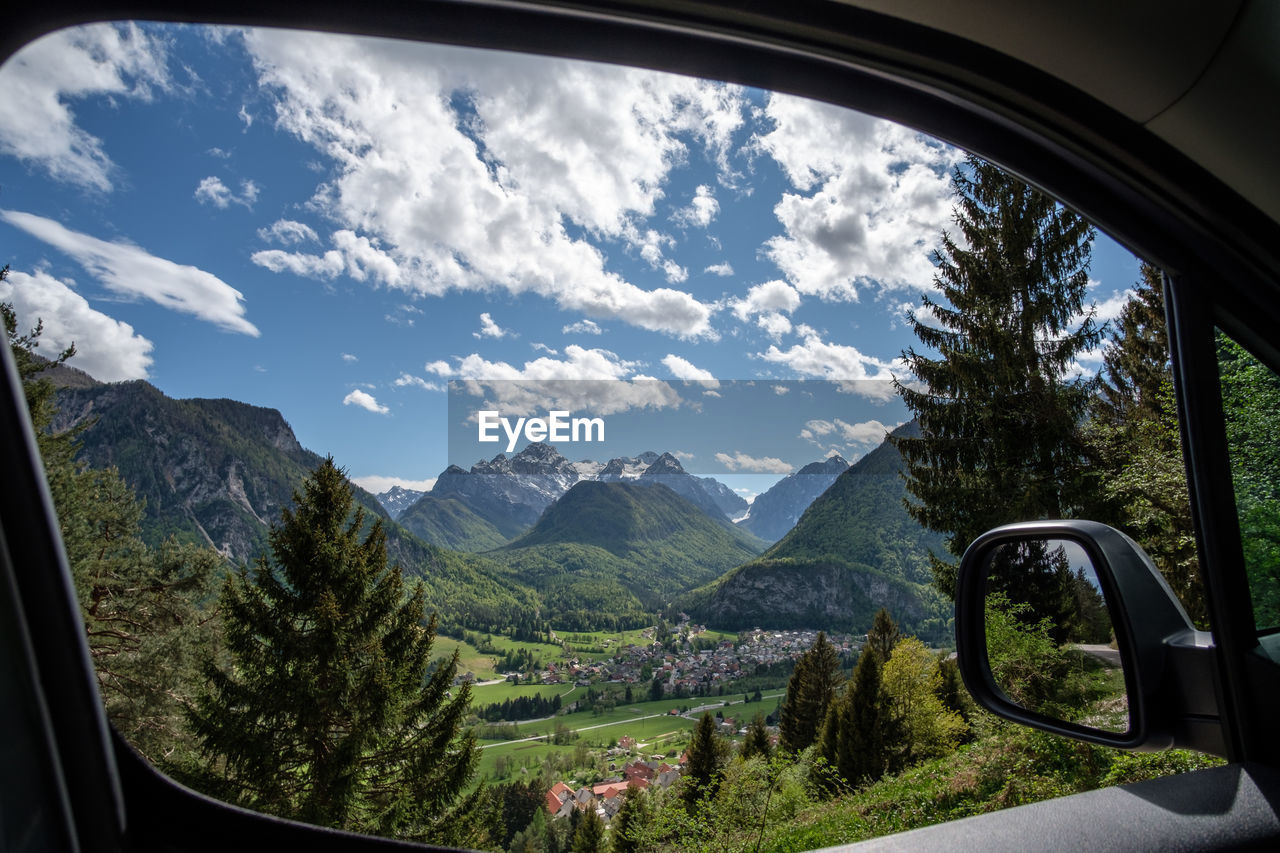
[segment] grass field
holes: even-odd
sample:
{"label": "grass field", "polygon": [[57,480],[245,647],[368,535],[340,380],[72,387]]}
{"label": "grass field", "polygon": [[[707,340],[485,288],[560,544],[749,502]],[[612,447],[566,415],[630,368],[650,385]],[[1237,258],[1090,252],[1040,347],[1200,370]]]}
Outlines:
{"label": "grass field", "polygon": [[478,778],[493,777],[501,757],[506,765],[504,778],[509,778],[523,765],[539,765],[548,755],[574,752],[580,744],[594,750],[601,750],[624,735],[629,735],[644,745],[646,753],[666,752],[668,744],[682,742],[697,723],[696,719],[668,715],[671,709],[686,705],[692,708],[707,704],[710,713],[721,710],[744,726],[756,713],[770,714],[783,692],[771,691],[763,696],[760,702],[743,703],[740,694],[726,707],[714,697],[639,703],[618,707],[598,715],[585,712],[559,716],[549,720],[517,725],[520,737],[550,736],[559,724],[579,734],[578,740],[560,746],[543,740],[487,740],[479,742],[482,747]]}
{"label": "grass field", "polygon": [[[570,645],[574,650],[576,656],[582,659],[596,660],[611,657],[628,645],[646,645],[652,642],[652,638],[643,637],[643,628],[620,632],[555,632],[557,639]],[[737,634],[715,631],[707,631],[698,637],[719,641],[727,639],[736,640]]]}
{"label": "grass field", "polygon": [[[519,642],[501,635],[492,635],[491,640],[492,646],[498,650],[498,654],[482,653],[473,645],[458,638],[438,635],[432,650],[433,657],[450,656],[456,648],[460,653],[459,672],[473,672],[480,681],[490,680],[502,676],[494,668],[500,654],[510,651],[526,649],[545,664],[563,660],[563,650],[561,646],[542,643]],[[484,639],[491,639],[486,634]]]}
{"label": "grass field", "polygon": [[531,696],[542,694],[547,699],[560,694],[563,704],[567,704],[586,692],[586,688],[578,688],[571,684],[516,684],[504,681],[498,684],[472,686],[472,706],[477,708],[511,699],[520,696]]}

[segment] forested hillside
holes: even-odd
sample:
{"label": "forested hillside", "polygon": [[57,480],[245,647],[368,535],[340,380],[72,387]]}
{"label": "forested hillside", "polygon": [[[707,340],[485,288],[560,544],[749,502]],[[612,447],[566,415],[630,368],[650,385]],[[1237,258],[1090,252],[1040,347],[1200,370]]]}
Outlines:
{"label": "forested hillside", "polygon": [[[844,472],[808,508],[792,530],[757,559],[740,566],[715,583],[696,591],[687,601],[689,611],[710,623],[730,628],[765,627],[826,627],[842,630],[865,631],[878,607],[889,607],[909,631],[934,639],[944,639],[949,626],[950,609],[930,586],[929,551],[942,549],[942,537],[924,529],[909,516],[904,506],[905,488],[901,478],[902,458],[887,440]],[[914,421],[896,429],[894,435],[919,434]]]}
{"label": "forested hillside", "polygon": [[543,593],[548,613],[556,624],[571,628],[645,623],[646,614],[665,606],[675,597],[760,552],[753,538],[707,516],[691,503],[662,485],[584,481],[576,485],[546,511],[535,527],[515,542],[486,556],[507,567],[513,578],[532,585]]}

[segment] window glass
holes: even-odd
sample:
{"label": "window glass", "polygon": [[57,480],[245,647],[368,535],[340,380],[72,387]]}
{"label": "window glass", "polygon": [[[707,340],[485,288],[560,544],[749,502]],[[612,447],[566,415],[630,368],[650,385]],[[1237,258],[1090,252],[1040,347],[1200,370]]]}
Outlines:
{"label": "window glass", "polygon": [[[998,727],[967,700],[952,658],[954,564],[972,538],[1006,521],[1080,515],[1122,527],[1145,547],[1203,626],[1157,273],[1079,217],[989,164],[914,130],[823,103],[720,82],[544,57],[283,30],[105,23],[52,34],[28,46],[0,70],[0,237],[6,331],[23,376],[108,716],[151,762],[195,789],[254,809],[342,829],[487,849],[625,849],[794,849],[825,846],[1036,799],[1198,766],[1205,758],[1176,752],[1152,761]],[[1075,691],[1072,716],[1124,716],[1097,691]],[[1114,655],[1065,653],[1106,683]]]}
{"label": "window glass", "polygon": [[[1280,376],[1224,333],[1219,331],[1217,352],[1232,478],[1256,629],[1263,635],[1271,635],[1280,625],[1280,490],[1275,475],[1280,456],[1275,440],[1280,400]],[[1271,650],[1272,644],[1264,641],[1264,647]]]}

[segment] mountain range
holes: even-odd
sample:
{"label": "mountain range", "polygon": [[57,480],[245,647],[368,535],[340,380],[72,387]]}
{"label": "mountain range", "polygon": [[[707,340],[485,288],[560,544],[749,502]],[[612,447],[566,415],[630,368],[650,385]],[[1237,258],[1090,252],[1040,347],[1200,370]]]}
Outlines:
{"label": "mountain range", "polygon": [[648,451],[635,457],[618,457],[603,463],[586,460],[572,463],[548,443],[531,443],[510,458],[502,453],[487,461],[482,460],[467,470],[453,464],[440,474],[433,487],[400,513],[398,521],[426,541],[448,548],[484,552],[516,539],[534,526],[545,510],[577,484],[585,482],[632,483],[641,486],[664,485],[690,502],[703,514],[725,525],[748,509],[747,502],[722,483],[710,477],[699,478],[688,473],[672,454]]}
{"label": "mountain range", "polygon": [[[213,547],[233,566],[251,562],[269,551],[267,533],[310,471],[323,459],[300,445],[280,412],[227,399],[172,399],[144,380],[105,384],[65,367],[48,373],[58,387],[55,431],[79,427],[80,459],[94,467],[116,467],[144,504],[142,534],[153,546],[169,537]],[[355,500],[364,510],[366,527],[380,519],[387,534],[387,556],[409,576],[425,580],[429,607],[451,616],[463,614],[474,623],[500,624],[538,607],[538,596],[531,589],[495,578],[491,565],[473,555],[451,552],[422,541],[391,519],[371,493],[353,485]]]}
{"label": "mountain range", "polygon": [[[941,635],[950,614],[929,585],[927,552],[943,553],[941,538],[923,531],[905,512],[900,456],[888,442],[843,471],[838,457],[802,469],[759,497],[744,519],[759,525],[772,514],[794,513],[823,477],[835,476],[831,485],[804,510],[795,525],[772,546],[729,518],[739,513],[738,497],[713,480],[691,476],[670,453],[650,453],[602,462],[569,462],[548,444],[532,444],[517,454],[445,471],[432,489],[403,510],[399,522],[368,491],[352,487],[368,525],[382,523],[390,559],[426,583],[428,606],[441,614],[442,624],[493,630],[533,617],[572,631],[650,625],[654,610],[676,604],[714,627],[824,627],[864,631],[875,609],[887,604],[906,631]],[[169,537],[211,545],[237,566],[269,552],[267,531],[321,457],[302,447],[279,411],[224,399],[171,399],[145,381],[104,384],[62,367],[50,374],[59,388],[54,429],[79,428],[80,458],[94,466],[114,466],[145,503],[143,534],[153,544]],[[895,434],[914,434],[910,423]]]}

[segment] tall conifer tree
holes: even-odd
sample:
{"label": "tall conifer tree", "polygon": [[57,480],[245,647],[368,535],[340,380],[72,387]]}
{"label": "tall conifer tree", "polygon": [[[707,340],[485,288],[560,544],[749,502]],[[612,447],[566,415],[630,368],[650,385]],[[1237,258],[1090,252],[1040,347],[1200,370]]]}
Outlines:
{"label": "tall conifer tree", "polygon": [[[1065,376],[1076,357],[1097,345],[1100,331],[1084,308],[1093,229],[1085,220],[995,166],[971,155],[953,174],[955,234],[944,233],[935,257],[938,298],[926,295],[909,320],[925,352],[910,348],[903,355],[919,384],[897,382],[898,391],[921,425],[922,438],[891,438],[905,458],[909,513],[927,528],[947,534],[948,549],[957,557],[983,531],[1010,521],[1075,515],[1079,500],[1083,450],[1078,430],[1092,394],[1092,383]],[[934,556],[932,567],[939,590],[954,596],[955,564]]]}
{"label": "tall conifer tree", "polygon": [[716,733],[714,719],[710,713],[704,712],[700,718],[689,747],[682,796],[688,808],[692,809],[705,794],[713,794],[718,784],[718,776],[722,762],[725,756],[726,748],[723,742]]}
{"label": "tall conifer tree", "polygon": [[879,779],[885,771],[889,760],[889,745],[886,741],[891,723],[881,682],[882,660],[879,654],[868,645],[860,656],[852,677],[843,695],[832,705],[823,729],[821,754],[843,779],[854,786]]}
{"label": "tall conifer tree", "polygon": [[423,626],[424,594],[421,585],[405,596],[399,567],[387,565],[384,532],[378,520],[362,538],[364,510],[353,507],[352,490],[331,457],[322,462],[294,496],[294,510],[285,509],[269,537],[272,554],[228,577],[221,599],[228,650],[235,665],[229,670],[209,668],[210,689],[199,701],[192,720],[208,754],[219,761],[224,794],[252,808],[321,825],[412,838],[451,842],[482,841],[465,835],[469,822],[455,819],[457,812],[479,807],[480,791],[460,801],[477,758],[473,735],[460,733],[470,699],[470,686],[453,687],[458,655],[428,672],[436,619]]}
{"label": "tall conifer tree", "polygon": [[1145,263],[1131,296],[1114,325],[1104,359],[1101,386],[1085,433],[1092,470],[1087,516],[1115,525],[1134,537],[1150,555],[1199,627],[1207,627],[1207,613],[1199,578],[1196,544],[1172,382],[1161,275],[1157,268]]}
{"label": "tall conifer tree", "polygon": [[839,656],[823,632],[819,632],[812,647],[801,656],[788,683],[787,692],[780,710],[779,724],[781,745],[792,752],[800,752],[816,740],[841,680],[839,669]]}

